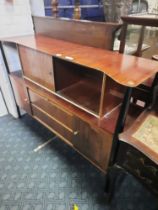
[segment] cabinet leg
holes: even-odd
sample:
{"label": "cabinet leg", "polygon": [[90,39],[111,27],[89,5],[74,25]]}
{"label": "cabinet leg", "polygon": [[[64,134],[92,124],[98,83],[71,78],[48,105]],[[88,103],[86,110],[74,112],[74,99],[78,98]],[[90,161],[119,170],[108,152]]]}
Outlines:
{"label": "cabinet leg", "polygon": [[115,167],[110,167],[112,168],[108,169],[106,176],[105,183],[104,192],[106,196],[107,201],[110,202],[111,200],[114,196],[115,191],[117,186],[116,186],[118,182],[119,186],[120,187],[124,180],[126,175],[125,171],[121,168]]}

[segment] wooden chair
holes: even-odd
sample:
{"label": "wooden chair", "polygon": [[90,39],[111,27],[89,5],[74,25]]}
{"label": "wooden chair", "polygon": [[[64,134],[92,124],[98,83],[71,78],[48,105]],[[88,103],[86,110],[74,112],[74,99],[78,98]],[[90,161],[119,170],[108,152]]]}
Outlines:
{"label": "wooden chair", "polygon": [[[123,171],[123,173],[129,173],[135,176],[135,177],[155,194],[158,195],[158,80],[156,85],[154,86],[152,96],[152,101],[151,105],[147,108],[139,115],[128,129],[126,129],[126,125],[123,112],[127,112],[130,105],[126,105],[123,103],[118,121],[117,123],[116,130],[113,141],[111,156],[107,173],[106,180],[105,190],[110,200],[113,195],[115,189],[115,185],[116,181],[119,177],[120,171]],[[131,101],[129,96],[128,101]],[[123,101],[127,100],[127,97]]]}
{"label": "wooden chair", "polygon": [[[150,86],[143,84],[134,90],[128,89],[125,95],[120,112],[117,122],[113,139],[113,143],[106,178],[105,191],[110,199],[115,189],[115,185],[116,181],[119,177],[120,171],[132,174],[153,192],[158,195],[158,134],[156,134],[158,129],[158,75],[157,73]],[[123,53],[125,48],[125,39],[127,32],[127,28],[128,24],[142,25],[139,41],[137,49],[135,53],[136,56],[141,56],[141,48],[143,43],[145,26],[158,26],[158,19],[151,20],[147,18],[123,17],[123,28],[121,36],[121,40],[120,53]],[[145,110],[135,119],[128,129],[126,126],[128,119],[128,112],[130,111],[130,107],[135,103],[135,107],[137,105],[134,100],[131,100],[132,98],[146,101],[146,105],[143,109]],[[145,136],[143,138],[142,132]],[[121,182],[121,178],[119,181]]]}
{"label": "wooden chair", "polygon": [[[152,27],[158,27],[158,16],[149,15],[145,16],[141,15],[142,16],[126,16],[122,17],[123,24],[122,27],[120,38],[120,44],[119,53],[125,53],[126,39],[128,31],[128,26],[131,25],[136,25],[141,27],[137,45],[137,47],[133,53],[134,56],[141,57],[143,52],[143,51],[148,49],[148,47],[143,47],[144,38],[145,32],[145,30],[147,26]],[[157,77],[153,77],[148,80],[143,84],[139,86],[135,89],[134,90],[132,95],[135,102],[136,104],[137,100],[140,100],[144,102],[146,107],[150,104],[151,101],[150,92],[152,92],[152,89],[157,79]]]}

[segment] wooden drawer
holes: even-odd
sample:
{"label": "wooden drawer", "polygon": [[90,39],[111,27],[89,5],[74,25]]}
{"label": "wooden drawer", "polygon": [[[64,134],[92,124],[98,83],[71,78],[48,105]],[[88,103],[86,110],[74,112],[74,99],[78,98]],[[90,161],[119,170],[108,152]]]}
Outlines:
{"label": "wooden drawer", "polygon": [[54,90],[54,77],[52,60],[52,56],[46,54],[23,46],[19,46],[19,50],[20,56],[21,61],[24,75],[25,76],[30,79],[39,84],[51,90]]}
{"label": "wooden drawer", "polygon": [[29,89],[30,101],[33,104],[41,109],[57,121],[59,121],[59,123],[64,125],[67,128],[73,130],[73,115],[67,112],[60,108],[56,105],[51,102],[46,98],[43,97]]}
{"label": "wooden drawer", "polygon": [[74,134],[72,130],[70,130],[66,129],[63,125],[54,120],[51,116],[47,115],[45,112],[38,108],[34,105],[32,103],[32,114],[35,119],[36,119],[49,129],[58,136],[63,139],[68,143],[68,142],[72,142]]}

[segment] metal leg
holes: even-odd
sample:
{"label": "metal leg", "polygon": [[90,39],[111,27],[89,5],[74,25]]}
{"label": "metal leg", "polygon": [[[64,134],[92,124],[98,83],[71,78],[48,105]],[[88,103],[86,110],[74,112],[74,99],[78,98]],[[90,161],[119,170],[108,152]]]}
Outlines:
{"label": "metal leg", "polygon": [[130,103],[130,101],[132,93],[132,88],[130,87],[129,86],[126,90],[123,101],[120,111],[116,126],[115,132],[113,138],[113,143],[111,153],[108,170],[107,171],[106,181],[104,191],[105,189],[105,192],[108,196],[109,197],[108,200],[110,200],[113,194],[115,187],[115,183],[117,179],[118,174],[116,172],[112,172],[115,168],[115,162],[117,154],[118,146],[119,143],[118,138],[119,132],[120,134],[123,130],[126,118]]}

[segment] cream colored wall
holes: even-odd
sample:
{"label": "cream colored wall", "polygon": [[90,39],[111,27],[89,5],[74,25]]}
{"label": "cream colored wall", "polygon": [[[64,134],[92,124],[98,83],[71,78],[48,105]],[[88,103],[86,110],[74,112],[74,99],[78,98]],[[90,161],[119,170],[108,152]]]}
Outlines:
{"label": "cream colored wall", "polygon": [[[148,0],[149,8],[149,12],[154,13],[156,12],[156,7],[158,10],[158,0]],[[158,11],[157,10],[157,12],[158,12]]]}
{"label": "cream colored wall", "polygon": [[0,28],[1,26],[0,34],[0,38],[2,37],[6,37],[19,35],[32,34],[33,32],[33,26],[31,16],[31,12],[29,0],[14,0],[13,3],[10,3],[5,0],[0,0]]}
{"label": "cream colored wall", "polygon": [[7,114],[7,110],[3,99],[1,91],[0,92],[0,117],[6,115]]}
{"label": "cream colored wall", "polygon": [[[0,29],[1,27],[0,34],[0,38],[9,37],[15,36],[32,34],[34,33],[33,29],[33,25],[31,15],[30,1],[28,0],[13,0],[11,4],[5,0],[0,0]],[[14,117],[18,117],[17,111],[10,83],[6,70],[0,51],[0,84],[6,100],[9,110],[9,111]],[[13,65],[15,64],[16,66],[16,60],[15,63],[13,61]]]}
{"label": "cream colored wall", "polygon": [[31,8],[32,15],[41,16],[45,16],[44,4],[44,0],[30,0]]}

